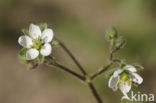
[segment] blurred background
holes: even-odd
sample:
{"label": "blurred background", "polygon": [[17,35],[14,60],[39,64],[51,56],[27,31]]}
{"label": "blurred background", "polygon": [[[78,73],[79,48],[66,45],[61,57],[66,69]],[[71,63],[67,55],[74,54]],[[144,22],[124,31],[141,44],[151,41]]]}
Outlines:
{"label": "blurred background", "polygon": [[[112,25],[116,26],[120,34],[124,36],[127,40],[126,46],[117,55],[121,58],[127,60],[127,63],[132,64],[137,63],[141,64],[146,68],[142,71],[138,73],[144,78],[144,83],[137,88],[133,86],[133,91],[149,94],[156,94],[156,84],[155,80],[156,76],[156,26],[156,0],[0,0],[0,103],[96,103],[89,89],[85,85],[75,78],[68,74],[55,68],[50,68],[44,65],[42,65],[38,68],[34,70],[28,70],[26,66],[20,63],[17,58],[17,54],[22,47],[17,42],[19,36],[22,35],[21,29],[28,28],[30,23],[38,24],[41,23],[48,23],[49,27],[53,29],[56,37],[63,41],[90,74],[98,70],[103,65],[108,64],[109,48],[108,44],[105,40],[105,33],[107,28]],[[115,94],[107,85],[108,79],[105,74],[98,77],[94,82],[95,86],[105,103],[120,103],[121,101],[122,93],[118,90]],[[80,73],[77,68],[65,52],[58,46],[53,49],[53,54],[57,59],[58,61],[67,66]],[[122,103],[130,103],[125,100]]]}

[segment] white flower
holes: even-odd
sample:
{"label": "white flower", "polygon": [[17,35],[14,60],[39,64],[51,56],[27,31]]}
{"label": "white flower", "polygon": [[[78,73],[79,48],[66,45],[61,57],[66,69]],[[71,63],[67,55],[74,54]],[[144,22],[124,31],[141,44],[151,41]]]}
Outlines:
{"label": "white flower", "polygon": [[50,55],[52,51],[52,47],[51,47],[50,43],[52,40],[54,35],[52,29],[45,29],[42,33],[41,31],[39,27],[39,26],[32,24],[30,24],[29,31],[29,36],[25,35],[19,37],[18,42],[19,44],[25,48],[29,48],[28,49],[26,53],[26,60],[32,60],[38,57],[39,55],[40,54],[44,56],[46,56]]}
{"label": "white flower", "polygon": [[127,94],[130,90],[132,86],[132,84],[133,82],[139,84],[141,84],[143,81],[143,79],[140,75],[136,73],[137,71],[135,67],[131,65],[126,65],[125,67],[121,69],[117,69],[110,78],[108,84],[109,88],[112,88],[115,92],[119,87],[121,91],[124,95],[122,98],[122,99],[126,99],[130,100],[128,96],[127,95]]}

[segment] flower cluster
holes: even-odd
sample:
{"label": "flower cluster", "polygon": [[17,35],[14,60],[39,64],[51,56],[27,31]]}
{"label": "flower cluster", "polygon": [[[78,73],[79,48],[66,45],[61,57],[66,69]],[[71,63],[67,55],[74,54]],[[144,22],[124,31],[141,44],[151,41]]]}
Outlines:
{"label": "flower cluster", "polygon": [[127,99],[130,100],[128,96],[127,95],[127,94],[130,90],[132,86],[132,82],[133,83],[141,84],[143,82],[143,78],[138,74],[137,73],[136,74],[137,70],[134,66],[130,65],[127,65],[122,68],[116,70],[110,78],[108,84],[109,88],[112,88],[114,92],[115,91],[119,88],[120,88],[121,92],[125,95],[121,98],[123,99]]}
{"label": "flower cluster", "polygon": [[102,101],[92,83],[92,80],[103,73],[110,68],[113,64],[117,62],[117,63],[121,64],[120,68],[115,70],[110,77],[108,84],[109,88],[113,89],[113,91],[117,91],[119,87],[124,96],[123,95],[122,99],[126,99],[130,100],[130,99],[127,94],[131,89],[133,83],[134,84],[140,84],[143,82],[143,78],[138,74],[136,73],[138,69],[144,69],[140,66],[127,65],[126,63],[122,63],[122,60],[113,58],[115,53],[117,53],[120,49],[124,47],[125,41],[123,37],[119,35],[118,35],[117,31],[115,27],[110,27],[107,32],[106,36],[107,40],[109,43],[111,48],[110,53],[110,64],[109,64],[101,69],[97,72],[90,76],[80,64],[72,54],[66,47],[63,43],[59,41],[60,46],[64,49],[78,67],[80,70],[84,75],[83,76],[80,74],[58,63],[57,62],[51,55],[52,51],[52,47],[58,44],[58,42],[53,40],[54,35],[52,29],[48,28],[46,24],[38,26],[39,25],[30,24],[30,25],[29,29],[24,29],[23,31],[24,35],[23,35],[18,38],[18,42],[23,48],[19,53],[19,60],[27,64],[30,68],[34,68],[38,66],[39,64],[44,63],[51,66],[55,66],[69,73],[88,84],[94,95],[98,103],[102,103]]}

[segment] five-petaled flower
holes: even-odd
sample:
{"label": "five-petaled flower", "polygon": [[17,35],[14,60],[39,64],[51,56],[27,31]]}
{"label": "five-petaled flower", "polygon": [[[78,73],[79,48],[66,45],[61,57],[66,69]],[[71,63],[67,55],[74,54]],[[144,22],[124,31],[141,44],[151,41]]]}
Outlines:
{"label": "five-petaled flower", "polygon": [[22,47],[23,45],[23,47],[28,49],[26,53],[26,60],[32,60],[36,59],[39,55],[45,56],[49,56],[50,55],[52,51],[52,47],[50,43],[52,41],[53,37],[53,30],[48,28],[44,30],[43,29],[43,33],[41,30],[39,26],[32,24],[31,23],[29,29],[29,33],[28,33],[29,35],[24,35],[19,37],[18,42]]}
{"label": "five-petaled flower", "polygon": [[109,88],[111,88],[114,90],[112,91],[116,91],[119,87],[124,96],[123,95],[122,99],[126,99],[130,100],[128,96],[127,95],[127,94],[130,90],[132,86],[132,82],[133,83],[141,84],[143,82],[143,78],[135,72],[137,72],[137,71],[135,67],[131,65],[127,65],[121,69],[117,69],[110,78],[108,84]]}

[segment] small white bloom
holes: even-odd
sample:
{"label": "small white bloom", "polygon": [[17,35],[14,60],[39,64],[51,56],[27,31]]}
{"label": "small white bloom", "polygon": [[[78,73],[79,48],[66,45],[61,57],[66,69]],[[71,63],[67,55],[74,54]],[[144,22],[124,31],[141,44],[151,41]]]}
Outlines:
{"label": "small white bloom", "polygon": [[39,26],[32,24],[30,24],[29,29],[29,36],[25,35],[19,37],[18,42],[19,44],[25,48],[28,48],[28,51],[26,53],[26,60],[32,60],[37,58],[39,54],[43,55],[44,56],[48,56],[50,55],[52,51],[52,46],[51,48],[50,42],[52,41],[54,34],[53,35],[53,30],[48,28],[49,29],[45,29],[42,33],[41,31],[39,27]]}
{"label": "small white bloom", "polygon": [[124,95],[122,99],[128,99],[129,101],[129,96],[128,98],[127,93],[131,90],[132,84],[133,82],[139,84],[141,84],[143,81],[143,79],[140,75],[136,73],[137,71],[135,67],[131,65],[127,65],[122,69],[117,69],[110,78],[108,84],[109,88],[112,88],[114,92],[115,91],[119,88],[120,88],[120,89],[123,94]]}

